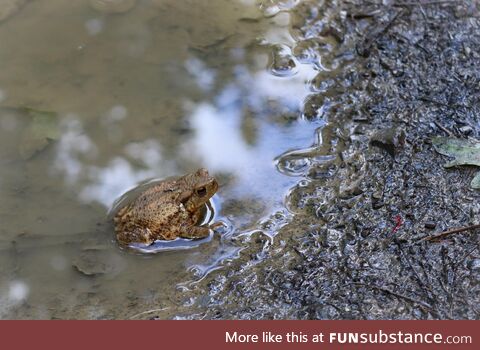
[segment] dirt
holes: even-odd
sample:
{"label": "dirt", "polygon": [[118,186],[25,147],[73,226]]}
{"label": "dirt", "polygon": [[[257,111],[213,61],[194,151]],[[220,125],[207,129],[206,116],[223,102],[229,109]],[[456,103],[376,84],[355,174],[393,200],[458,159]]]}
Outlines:
{"label": "dirt", "polygon": [[[259,231],[251,236],[241,238],[250,242],[237,259],[224,263],[222,268],[199,281],[190,292],[185,292],[186,302],[176,318],[230,319],[478,319],[480,311],[480,259],[478,230],[469,230],[446,236],[437,241],[423,239],[446,230],[479,223],[480,193],[469,186],[475,171],[473,167],[443,168],[446,158],[435,152],[430,140],[436,135],[479,139],[480,105],[478,101],[480,85],[480,6],[478,2],[450,1],[325,1],[321,7],[318,2],[303,2],[292,10],[292,32],[298,43],[293,50],[297,59],[305,61],[321,56],[321,65],[332,71],[322,72],[312,82],[313,93],[306,102],[303,117],[313,122],[327,121],[319,131],[323,141],[316,146],[303,179],[291,192],[285,203],[295,216],[273,239]],[[161,313],[148,313],[149,317],[166,317]]]}

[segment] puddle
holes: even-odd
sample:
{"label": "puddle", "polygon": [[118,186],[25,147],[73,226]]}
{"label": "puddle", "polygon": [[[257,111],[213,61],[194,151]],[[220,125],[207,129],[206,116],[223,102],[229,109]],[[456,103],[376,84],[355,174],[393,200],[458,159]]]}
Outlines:
{"label": "puddle", "polygon": [[[169,295],[169,299],[182,298],[175,286],[205,274],[218,268],[223,260],[235,258],[243,246],[231,239],[262,230],[271,237],[289,218],[284,201],[289,189],[297,182],[306,161],[327,161],[330,155],[320,152],[321,140],[318,136],[322,121],[308,121],[302,118],[304,101],[311,92],[309,85],[317,73],[311,59],[301,62],[291,53],[294,41],[289,32],[289,15],[283,11],[295,5],[296,1],[277,2],[270,7],[245,0],[220,0],[189,2],[168,0],[132,1],[122,10],[106,10],[88,1],[36,0],[25,3],[0,21],[0,61],[5,69],[0,72],[0,246],[3,252],[0,258],[0,318],[119,318],[142,312]],[[215,221],[225,222],[224,230],[196,243],[182,240],[133,252],[118,248],[107,213],[118,197],[146,181],[184,174],[203,166],[217,178],[220,188],[214,199]],[[29,111],[53,112],[55,133],[48,129],[49,121],[38,126]],[[37,128],[33,136],[25,131],[33,126]],[[25,145],[33,137],[36,143]]]}

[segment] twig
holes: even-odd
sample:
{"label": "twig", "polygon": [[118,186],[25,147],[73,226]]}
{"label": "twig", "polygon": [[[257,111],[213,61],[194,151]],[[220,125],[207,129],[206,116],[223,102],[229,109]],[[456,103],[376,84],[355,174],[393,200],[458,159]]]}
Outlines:
{"label": "twig", "polygon": [[454,264],[454,269],[456,270],[459,265],[469,256],[476,250],[480,248],[480,246],[478,245],[476,245],[461,258]]}
{"label": "twig", "polygon": [[443,126],[443,125],[436,121],[434,121],[434,124],[439,128],[445,132],[450,136],[453,136],[452,132]]}
{"label": "twig", "polygon": [[480,224],[475,224],[477,225],[473,225],[452,229],[451,229],[435,235],[423,238],[422,240],[429,241],[440,239],[450,235],[453,234],[464,232],[470,230],[474,230],[480,228]]}
{"label": "twig", "polygon": [[385,293],[390,294],[399,298],[405,299],[406,300],[420,305],[431,310],[432,310],[432,306],[429,304],[423,301],[415,299],[405,295],[397,293],[387,288],[371,284],[367,284],[358,282],[351,282],[355,285],[363,286],[372,288]]}
{"label": "twig", "polygon": [[[400,258],[403,258],[408,266],[411,270],[412,271],[418,285],[422,290],[425,294],[426,298],[434,303],[436,301],[430,296],[433,294],[431,290],[428,285],[426,285],[420,277],[416,269],[415,269],[405,253],[401,243],[400,243],[398,239],[395,239],[394,241],[400,253]],[[424,274],[426,274],[425,271],[424,269]]]}
{"label": "twig", "polygon": [[400,16],[404,14],[404,10],[402,9],[399,11],[381,28],[368,35],[361,46],[357,46],[356,50],[358,54],[364,57],[368,57],[370,49],[373,43],[383,35],[392,27],[394,23]]}
{"label": "twig", "polygon": [[355,12],[349,13],[349,16],[354,19],[361,19],[373,17],[381,12],[379,9],[374,10],[369,12]]}
{"label": "twig", "polygon": [[149,310],[142,312],[136,314],[130,317],[129,318],[129,319],[133,319],[135,318],[143,315],[152,313],[157,312],[163,311],[169,309],[169,307],[163,307],[165,308],[161,308]]}
{"label": "twig", "polygon": [[426,102],[434,103],[435,104],[445,107],[452,107],[447,104],[437,100],[429,98],[424,96],[425,97],[419,97],[419,100]]}
{"label": "twig", "polygon": [[460,3],[460,1],[450,0],[443,0],[438,1],[432,1],[424,2],[410,3],[404,2],[406,3],[398,3],[392,5],[395,7],[400,7],[419,6],[436,5],[440,5],[444,4],[453,5]]}

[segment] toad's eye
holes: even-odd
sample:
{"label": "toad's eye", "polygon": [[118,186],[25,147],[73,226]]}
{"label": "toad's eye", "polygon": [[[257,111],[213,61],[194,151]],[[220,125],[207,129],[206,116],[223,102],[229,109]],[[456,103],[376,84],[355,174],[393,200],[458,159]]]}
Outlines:
{"label": "toad's eye", "polygon": [[197,189],[196,192],[199,197],[204,197],[207,193],[207,191],[205,187],[201,187]]}

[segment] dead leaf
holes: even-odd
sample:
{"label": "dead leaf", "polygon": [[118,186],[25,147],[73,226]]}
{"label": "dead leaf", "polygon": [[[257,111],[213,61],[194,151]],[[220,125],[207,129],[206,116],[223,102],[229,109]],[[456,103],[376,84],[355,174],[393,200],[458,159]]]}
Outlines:
{"label": "dead leaf", "polygon": [[[432,143],[436,151],[441,154],[455,158],[451,161],[448,162],[443,166],[450,167],[462,165],[469,165],[480,166],[480,142],[455,138],[445,137],[436,137],[432,139]],[[480,171],[474,178],[471,183],[471,187],[475,189],[480,189]]]}

